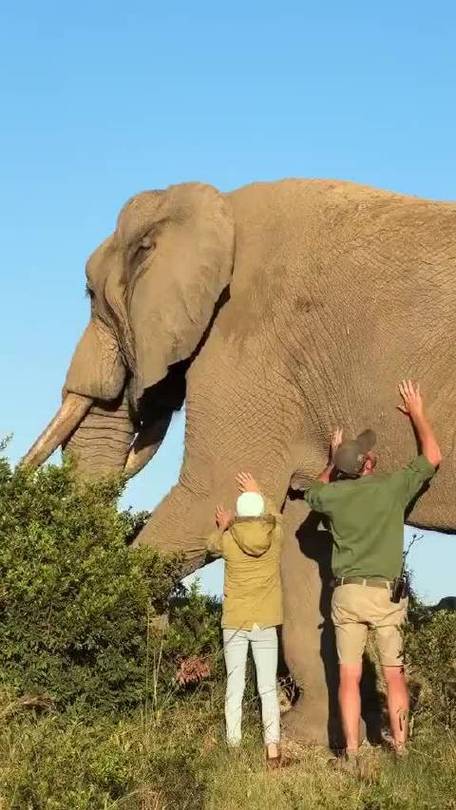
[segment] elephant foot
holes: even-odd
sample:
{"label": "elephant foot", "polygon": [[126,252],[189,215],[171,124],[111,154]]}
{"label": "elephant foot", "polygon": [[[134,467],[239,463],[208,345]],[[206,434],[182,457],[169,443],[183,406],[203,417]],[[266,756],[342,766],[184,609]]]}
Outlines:
{"label": "elephant foot", "polygon": [[304,745],[323,746],[329,748],[341,748],[343,744],[342,739],[342,734],[339,724],[338,718],[329,719],[324,711],[317,711],[308,704],[300,705],[300,700],[299,702],[282,717],[282,724],[284,737]]}
{"label": "elephant foot", "polygon": [[[299,702],[282,716],[282,726],[284,738],[307,746],[324,746],[334,751],[343,749],[345,745],[344,737],[338,715],[329,719],[321,712],[317,712],[306,705],[300,707]],[[359,739],[360,743],[369,738],[372,743],[379,743],[367,734],[366,723],[361,718],[359,730]]]}

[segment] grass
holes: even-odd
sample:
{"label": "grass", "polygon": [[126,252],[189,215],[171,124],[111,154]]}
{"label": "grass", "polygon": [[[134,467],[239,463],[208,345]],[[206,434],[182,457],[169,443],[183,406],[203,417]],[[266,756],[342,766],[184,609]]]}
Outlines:
{"label": "grass", "polygon": [[152,713],[147,719],[142,715],[116,720],[94,715],[83,720],[38,709],[5,693],[0,702],[0,714],[3,718],[0,734],[0,810],[223,810],[296,810],[342,808],[346,810],[438,810],[456,810],[456,737],[438,727],[423,726],[415,731],[409,758],[396,764],[388,752],[378,749],[365,749],[361,776],[356,778],[332,770],[328,763],[328,751],[291,746],[294,764],[280,772],[265,772],[256,700],[247,701],[243,748],[233,755],[225,747],[223,737],[223,697],[220,686],[202,689],[173,708]]}
{"label": "grass", "polygon": [[276,775],[268,775],[260,765],[258,747],[247,748],[240,758],[231,768],[231,774],[227,774],[226,755],[220,757],[220,766],[213,770],[205,808],[231,810],[239,808],[290,810],[301,808],[343,808],[347,810],[391,810],[405,808],[456,808],[456,749],[454,740],[441,740],[436,751],[436,739],[427,739],[415,745],[407,761],[396,764],[388,753],[371,749],[364,752],[361,777],[357,778],[333,771],[328,765],[328,753],[322,750],[310,749],[302,751],[300,760],[293,766]]}

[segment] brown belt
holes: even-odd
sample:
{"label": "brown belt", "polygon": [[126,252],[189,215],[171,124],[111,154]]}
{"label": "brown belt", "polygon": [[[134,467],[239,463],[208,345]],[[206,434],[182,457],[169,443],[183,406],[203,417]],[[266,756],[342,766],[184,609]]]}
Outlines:
{"label": "brown belt", "polygon": [[346,584],[358,584],[369,587],[392,588],[392,582],[385,580],[376,579],[370,578],[366,578],[354,576],[350,576],[348,577],[338,577],[333,579],[332,584],[333,587],[337,587]]}

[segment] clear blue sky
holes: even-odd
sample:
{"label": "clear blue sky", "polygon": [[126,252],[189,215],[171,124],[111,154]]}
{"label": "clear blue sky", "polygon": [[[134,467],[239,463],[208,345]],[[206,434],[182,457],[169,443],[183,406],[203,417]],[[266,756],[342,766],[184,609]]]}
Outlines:
{"label": "clear blue sky", "polygon": [[[255,179],[316,176],[351,179],[413,194],[446,199],[456,198],[455,7],[451,2],[298,2],[174,2],[83,0],[73,3],[28,1],[3,3],[0,13],[1,155],[0,219],[2,251],[1,292],[0,433],[15,432],[9,454],[16,461],[56,409],[67,363],[88,315],[83,269],[86,257],[113,228],[117,210],[133,192],[190,179],[209,181],[225,191]],[[455,592],[456,539],[428,537],[413,555],[417,586],[430,599]],[[153,506],[176,478],[182,450],[183,415],[179,415],[157,460],[131,484],[125,500],[143,508]],[[210,570],[203,575],[207,586],[219,588],[217,576]]]}

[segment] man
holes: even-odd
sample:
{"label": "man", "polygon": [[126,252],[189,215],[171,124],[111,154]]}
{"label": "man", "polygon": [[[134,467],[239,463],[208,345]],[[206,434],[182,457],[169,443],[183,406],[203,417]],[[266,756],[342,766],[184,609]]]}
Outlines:
{"label": "man", "polygon": [[367,430],[354,440],[342,442],[342,430],[337,430],[332,438],[329,464],[305,493],[305,498],[312,509],[328,517],[333,537],[332,565],[335,585],[332,601],[332,618],[335,628],[340,673],[339,704],[346,742],[345,761],[356,760],[359,743],[359,728],[361,703],[359,686],[362,672],[362,659],[369,627],[374,629],[386,685],[389,716],[394,746],[398,756],[405,751],[409,700],[403,665],[401,626],[406,619],[407,597],[395,603],[391,600],[393,579],[400,576],[402,566],[404,510],[434,473],[441,461],[441,450],[425,413],[419,386],[404,380],[398,388],[404,404],[398,408],[410,418],[422,452],[407,467],[390,474],[375,474],[376,457],[372,450],[375,443],[375,433]]}
{"label": "man", "polygon": [[270,501],[262,495],[256,482],[249,473],[240,473],[236,478],[241,494],[236,501],[236,515],[220,506],[216,510],[217,529],[207,540],[207,549],[212,556],[223,556],[225,561],[224,596],[222,620],[224,653],[227,672],[227,683],[225,707],[227,742],[232,749],[238,747],[241,741],[242,697],[244,692],[246,664],[248,649],[251,644],[257,675],[257,682],[261,703],[267,766],[274,769],[281,764],[279,745],[280,739],[280,713],[277,689],[278,642],[276,626],[282,624],[282,599],[280,573],[280,558],[282,539],[281,515]]}

